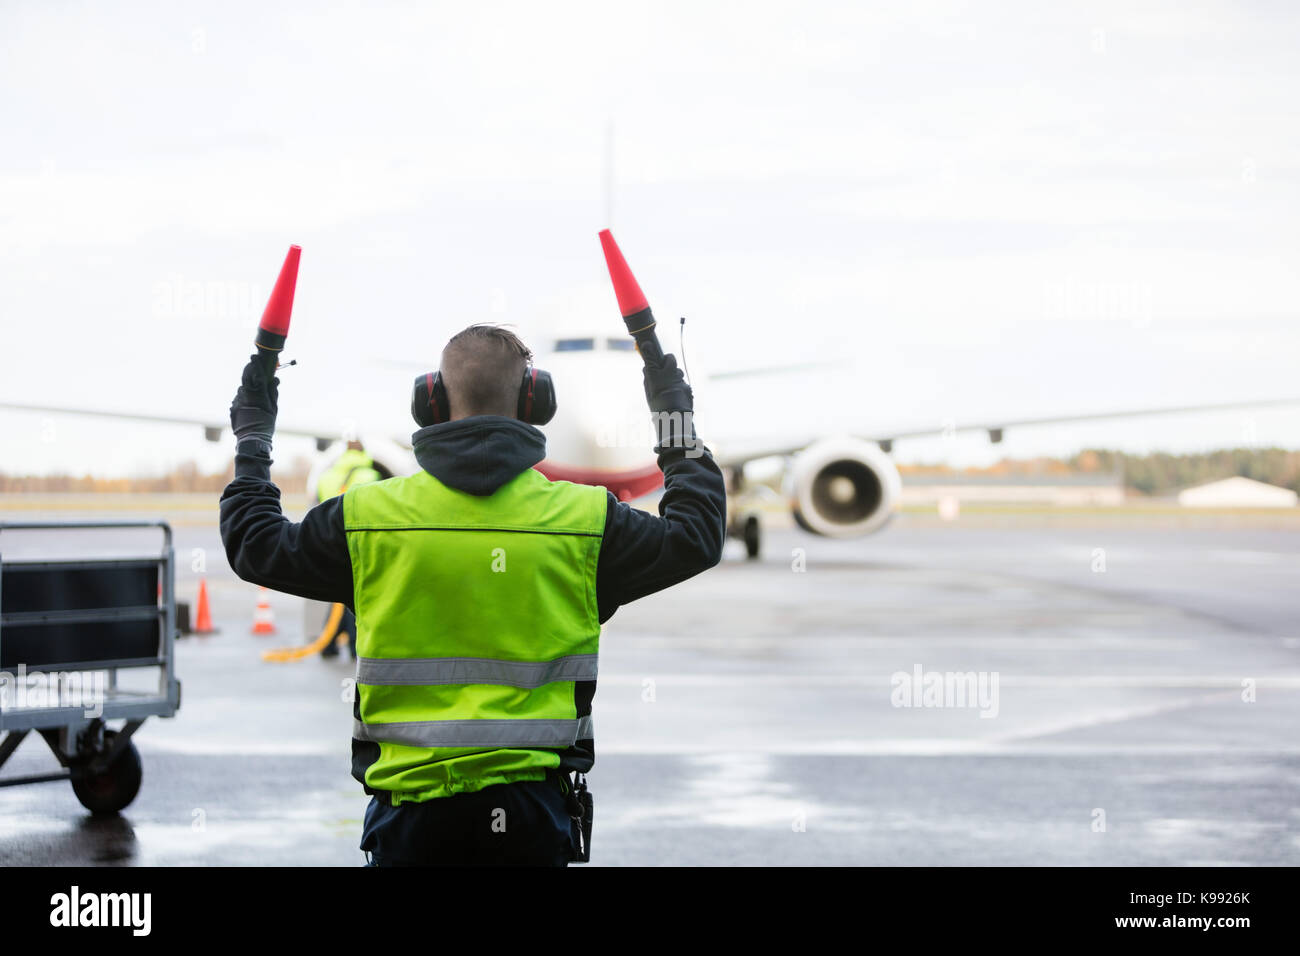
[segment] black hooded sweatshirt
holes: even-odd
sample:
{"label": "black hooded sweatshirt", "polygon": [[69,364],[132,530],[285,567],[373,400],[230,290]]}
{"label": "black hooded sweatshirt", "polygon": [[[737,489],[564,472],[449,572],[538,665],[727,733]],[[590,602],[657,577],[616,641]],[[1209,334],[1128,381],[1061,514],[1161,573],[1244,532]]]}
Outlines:
{"label": "black hooded sweatshirt", "polygon": [[[701,446],[702,454],[689,458],[682,449],[663,450],[657,459],[665,481],[658,516],[633,508],[610,494],[597,571],[598,614],[603,625],[620,606],[673,585],[717,564],[721,558],[726,521],[725,480],[709,452]],[[271,459],[265,446],[245,441],[236,452],[234,478],[224,491],[220,503],[220,530],[230,565],[240,578],[281,592],[355,608],[352,571],[345,530],[341,495],[313,507],[298,524],[287,519],[281,511],[279,490],[270,480]],[[421,467],[449,487],[484,497],[545,457],[545,436],[536,428],[511,417],[477,416],[419,429],[413,436],[414,455]]]}

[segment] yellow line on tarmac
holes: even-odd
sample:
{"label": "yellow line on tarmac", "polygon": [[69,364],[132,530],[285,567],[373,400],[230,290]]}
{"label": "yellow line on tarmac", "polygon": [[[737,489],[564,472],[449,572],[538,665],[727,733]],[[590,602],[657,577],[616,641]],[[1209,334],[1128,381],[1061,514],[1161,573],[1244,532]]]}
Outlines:
{"label": "yellow line on tarmac", "polygon": [[334,603],[324,628],[318,638],[307,645],[269,650],[263,653],[263,660],[274,662],[286,662],[302,659],[321,652],[335,637],[344,609],[342,603]]}

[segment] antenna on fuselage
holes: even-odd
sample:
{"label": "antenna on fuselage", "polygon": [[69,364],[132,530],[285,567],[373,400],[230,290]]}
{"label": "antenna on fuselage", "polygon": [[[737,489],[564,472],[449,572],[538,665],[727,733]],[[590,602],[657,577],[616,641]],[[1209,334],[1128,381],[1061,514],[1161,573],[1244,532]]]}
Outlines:
{"label": "antenna on fuselage", "polygon": [[604,197],[605,229],[612,229],[614,208],[614,124],[613,117],[609,116],[606,124],[604,170]]}

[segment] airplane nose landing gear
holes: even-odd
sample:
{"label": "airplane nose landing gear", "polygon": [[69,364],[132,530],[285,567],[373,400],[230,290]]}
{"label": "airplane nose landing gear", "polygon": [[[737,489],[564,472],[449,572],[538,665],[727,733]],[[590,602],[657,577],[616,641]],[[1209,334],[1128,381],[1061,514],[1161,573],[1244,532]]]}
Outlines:
{"label": "airplane nose landing gear", "polygon": [[738,465],[728,470],[728,501],[729,517],[726,534],[728,538],[733,538],[744,542],[747,559],[754,560],[760,558],[762,543],[762,504],[780,500],[773,490],[764,485],[747,482],[743,465]]}
{"label": "airplane nose landing gear", "polygon": [[728,527],[727,532],[728,537],[743,541],[748,559],[755,560],[759,558],[761,553],[761,520],[757,512],[746,512],[738,515]]}
{"label": "airplane nose landing gear", "polygon": [[760,556],[761,548],[761,524],[757,515],[751,514],[744,519],[743,525],[742,538],[745,543],[747,558],[756,559]]}

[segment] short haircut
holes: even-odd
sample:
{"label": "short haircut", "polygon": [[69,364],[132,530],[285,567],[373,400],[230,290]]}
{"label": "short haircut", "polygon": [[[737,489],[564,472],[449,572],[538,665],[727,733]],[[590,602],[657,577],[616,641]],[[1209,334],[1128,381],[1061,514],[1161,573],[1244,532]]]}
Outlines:
{"label": "short haircut", "polygon": [[500,415],[514,417],[517,407],[519,390],[525,369],[532,360],[532,353],[515,333],[504,327],[487,324],[475,324],[451,337],[442,354],[441,372],[450,406],[450,414],[456,419],[478,415]]}

